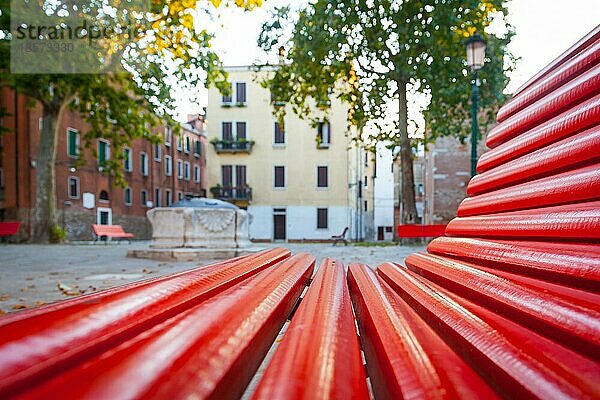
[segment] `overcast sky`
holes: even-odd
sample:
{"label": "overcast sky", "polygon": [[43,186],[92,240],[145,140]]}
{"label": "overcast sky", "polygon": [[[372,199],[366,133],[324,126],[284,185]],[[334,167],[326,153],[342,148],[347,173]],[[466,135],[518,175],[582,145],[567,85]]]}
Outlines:
{"label": "overcast sky", "polygon": [[[510,48],[514,55],[521,58],[511,78],[508,90],[512,92],[579,39],[600,23],[600,0],[512,0],[508,2],[510,23],[515,27],[516,33],[511,43]],[[251,12],[246,12],[233,8],[220,10],[223,27],[217,30],[217,36],[213,44],[214,49],[218,51],[225,65],[247,65],[266,58],[263,52],[257,47],[256,42],[262,24],[268,16],[268,11],[274,7],[287,4],[298,4],[301,0],[266,0],[264,6]],[[180,105],[180,118],[184,119],[187,113],[199,112],[202,106],[207,105],[206,93],[202,93],[202,105]]]}

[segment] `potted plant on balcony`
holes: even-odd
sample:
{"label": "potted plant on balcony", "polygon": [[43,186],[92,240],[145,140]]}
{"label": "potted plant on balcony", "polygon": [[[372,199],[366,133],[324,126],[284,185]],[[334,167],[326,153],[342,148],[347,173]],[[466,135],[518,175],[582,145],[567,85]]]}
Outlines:
{"label": "potted plant on balcony", "polygon": [[218,199],[221,197],[222,187],[220,184],[215,185],[217,186],[212,187],[209,189],[213,197],[213,198]]}

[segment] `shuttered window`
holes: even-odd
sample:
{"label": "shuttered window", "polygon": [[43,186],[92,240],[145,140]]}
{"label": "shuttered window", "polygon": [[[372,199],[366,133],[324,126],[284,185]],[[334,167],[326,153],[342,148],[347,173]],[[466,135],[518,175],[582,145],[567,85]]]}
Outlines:
{"label": "shuttered window", "polygon": [[79,134],[77,130],[71,129],[70,128],[67,130],[68,148],[68,156],[73,158],[77,158],[79,154]]}
{"label": "shuttered window", "polygon": [[279,122],[275,122],[274,127],[274,143],[277,144],[284,144],[285,142],[285,134],[283,129],[283,125],[282,127]]}
{"label": "shuttered window", "polygon": [[274,187],[280,188],[281,187],[285,187],[285,170],[284,166],[275,166],[274,169]]}
{"label": "shuttered window", "polygon": [[327,229],[328,227],[328,209],[326,208],[317,208],[317,229]]}
{"label": "shuttered window", "polygon": [[232,127],[232,123],[230,122],[223,122],[222,125],[222,140],[227,141],[231,141],[233,140]]}
{"label": "shuttered window", "polygon": [[324,187],[328,187],[328,167],[326,166],[318,166],[317,169],[317,187],[324,188]]}
{"label": "shuttered window", "polygon": [[240,82],[236,83],[236,101],[239,103],[245,103],[246,101],[246,83],[244,82]]}

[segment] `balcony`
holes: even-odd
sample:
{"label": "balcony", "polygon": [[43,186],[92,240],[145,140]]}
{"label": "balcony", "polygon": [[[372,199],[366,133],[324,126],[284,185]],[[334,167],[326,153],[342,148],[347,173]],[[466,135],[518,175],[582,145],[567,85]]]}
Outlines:
{"label": "balcony", "polygon": [[255,142],[250,140],[245,140],[211,140],[211,145],[212,143],[217,153],[250,153]]}
{"label": "balcony", "polygon": [[222,200],[226,201],[231,202],[237,205],[247,205],[252,198],[252,190],[249,186],[227,187],[222,187],[218,185],[209,189],[213,197]]}

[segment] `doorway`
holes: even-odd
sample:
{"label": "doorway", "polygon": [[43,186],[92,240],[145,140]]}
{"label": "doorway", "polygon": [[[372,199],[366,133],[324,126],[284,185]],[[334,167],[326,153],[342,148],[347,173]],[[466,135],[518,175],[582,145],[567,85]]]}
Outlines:
{"label": "doorway", "polygon": [[274,233],[273,238],[275,241],[282,240],[286,240],[286,208],[274,208],[273,213],[273,227],[274,227],[273,231]]}
{"label": "doorway", "polygon": [[112,209],[110,208],[106,208],[98,207],[97,210],[97,224],[104,225],[112,225]]}

